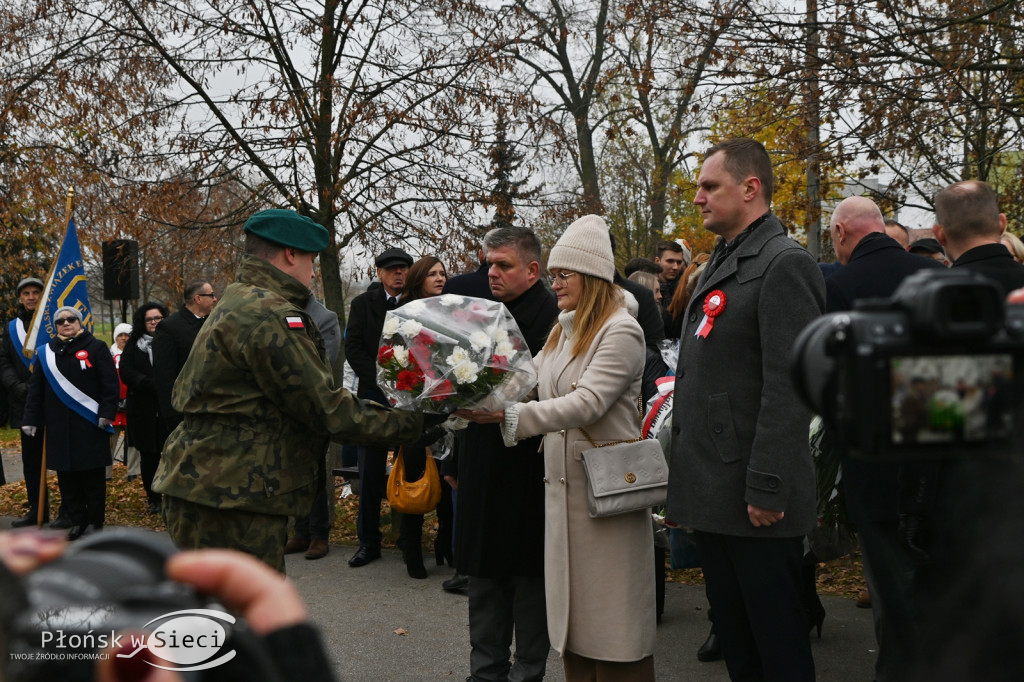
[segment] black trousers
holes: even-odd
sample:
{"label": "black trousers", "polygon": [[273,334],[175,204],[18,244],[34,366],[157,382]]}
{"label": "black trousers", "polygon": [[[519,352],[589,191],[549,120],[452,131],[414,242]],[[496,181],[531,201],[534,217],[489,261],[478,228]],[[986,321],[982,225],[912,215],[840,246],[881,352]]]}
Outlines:
{"label": "black trousers", "polygon": [[[21,437],[23,473],[26,487],[27,497],[30,507],[30,513],[34,518],[38,512],[40,482],[43,448],[43,436],[41,432],[35,436],[29,436],[22,432]],[[49,493],[44,489],[45,498],[43,502],[44,506],[43,521],[49,521]]]}
{"label": "black trousers", "polygon": [[360,481],[359,503],[357,518],[357,531],[360,547],[380,549],[382,537],[380,526],[381,503],[386,490],[387,476],[387,449],[366,447],[358,447],[358,465]]}
{"label": "black trousers", "polygon": [[100,529],[104,524],[106,491],[105,467],[76,471],[57,471],[65,506],[73,524],[77,526],[91,524]]}
{"label": "black trousers", "polygon": [[754,538],[695,532],[696,545],[702,564],[710,607],[714,614],[714,627],[722,642],[723,654],[730,677],[735,682],[813,682],[815,675],[810,645],[808,621],[800,600],[800,585],[803,550],[803,538]]}
{"label": "black trousers", "polygon": [[141,477],[148,501],[151,503],[160,502],[161,495],[152,491],[152,482],[159,465],[161,458],[161,451],[150,452],[140,451],[140,467]]}

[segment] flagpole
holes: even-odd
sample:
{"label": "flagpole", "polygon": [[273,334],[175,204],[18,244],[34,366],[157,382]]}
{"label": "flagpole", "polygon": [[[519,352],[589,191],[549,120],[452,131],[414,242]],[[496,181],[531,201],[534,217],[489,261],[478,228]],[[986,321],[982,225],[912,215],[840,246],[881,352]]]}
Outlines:
{"label": "flagpole", "polygon": [[68,191],[67,195],[66,212],[65,219],[64,223],[65,229],[70,222],[73,210],[74,198],[75,191],[73,185]]}
{"label": "flagpole", "polygon": [[[41,528],[44,522],[44,514],[48,515],[48,491],[46,483],[47,479],[46,454],[46,428],[44,424],[43,430],[41,462],[39,488],[37,500],[37,526]],[[70,222],[72,216],[74,201],[74,188],[72,185],[67,194],[66,211],[64,224],[65,230]],[[45,521],[49,521],[48,517]]]}

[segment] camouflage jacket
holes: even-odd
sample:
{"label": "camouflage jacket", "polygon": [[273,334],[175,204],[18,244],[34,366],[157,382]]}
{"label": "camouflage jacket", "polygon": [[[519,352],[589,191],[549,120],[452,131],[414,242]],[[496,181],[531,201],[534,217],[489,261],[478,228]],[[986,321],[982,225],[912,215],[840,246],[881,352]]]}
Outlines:
{"label": "camouflage jacket", "polygon": [[155,491],[212,507],[239,509],[261,513],[303,516],[309,512],[328,437],[354,444],[412,443],[421,435],[422,415],[392,410],[360,399],[341,387],[335,388],[317,327],[303,310],[310,293],[301,283],[262,259],[246,256],[235,278],[201,330],[173,391],[173,407],[183,413],[184,420],[167,439],[153,486]]}

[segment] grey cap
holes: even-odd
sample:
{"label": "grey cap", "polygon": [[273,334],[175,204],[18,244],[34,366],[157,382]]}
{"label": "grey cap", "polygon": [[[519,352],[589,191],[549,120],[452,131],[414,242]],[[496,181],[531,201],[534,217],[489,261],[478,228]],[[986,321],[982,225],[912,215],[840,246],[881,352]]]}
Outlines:
{"label": "grey cap", "polygon": [[53,319],[56,320],[61,317],[61,313],[66,312],[71,313],[75,317],[81,322],[83,321],[83,316],[81,312],[77,309],[73,307],[69,306],[64,306],[57,309],[53,315]]}
{"label": "grey cap", "polygon": [[44,289],[44,284],[40,279],[33,277],[26,277],[19,281],[16,288],[16,295],[20,295],[22,289],[27,286],[34,285],[40,289]]}

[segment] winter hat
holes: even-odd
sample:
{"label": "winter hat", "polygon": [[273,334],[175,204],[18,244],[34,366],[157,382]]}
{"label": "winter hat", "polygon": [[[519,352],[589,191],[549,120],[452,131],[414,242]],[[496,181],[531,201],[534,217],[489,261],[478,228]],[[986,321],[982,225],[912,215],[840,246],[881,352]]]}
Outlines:
{"label": "winter hat", "polygon": [[548,269],[563,269],[590,275],[610,282],[614,282],[615,266],[608,228],[601,217],[594,215],[586,215],[573,223],[568,227],[552,249],[548,259]]}
{"label": "winter hat", "polygon": [[27,286],[33,286],[38,287],[41,291],[44,287],[44,283],[36,277],[26,277],[19,281],[16,287],[16,295],[20,295],[22,289]]}
{"label": "winter hat", "polygon": [[53,315],[53,319],[56,320],[61,318],[63,313],[67,312],[68,313],[75,317],[81,322],[83,321],[83,316],[81,312],[77,309],[73,307],[69,306],[64,306],[57,309]]}
{"label": "winter hat", "polygon": [[122,334],[130,335],[132,331],[132,325],[125,323],[119,323],[115,328],[113,334],[113,338],[116,342],[117,337]]}

